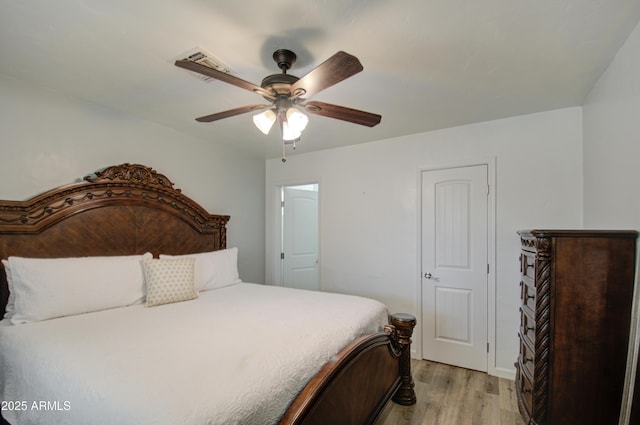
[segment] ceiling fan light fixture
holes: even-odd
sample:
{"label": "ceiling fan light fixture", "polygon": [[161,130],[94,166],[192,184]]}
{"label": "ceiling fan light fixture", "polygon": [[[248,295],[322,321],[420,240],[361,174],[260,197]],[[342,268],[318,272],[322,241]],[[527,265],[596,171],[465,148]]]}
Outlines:
{"label": "ceiling fan light fixture", "polygon": [[282,124],[282,138],[284,142],[300,139],[301,135],[301,131],[296,130],[293,126],[290,125],[288,121],[285,120]]}
{"label": "ceiling fan light fixture", "polygon": [[294,107],[290,107],[287,111],[286,115],[289,128],[294,131],[301,133],[305,129],[308,122],[308,117],[303,113]]}
{"label": "ceiling fan light fixture", "polygon": [[267,135],[276,120],[276,115],[274,111],[269,109],[261,113],[253,116],[253,121],[255,125],[263,134]]}
{"label": "ceiling fan light fixture", "polygon": [[197,62],[197,55],[174,61],[176,66],[238,87],[260,95],[270,103],[249,105],[197,118],[197,122],[211,122],[250,112],[265,111],[253,115],[254,124],[263,134],[268,135],[276,120],[281,131],[283,152],[282,161],[286,161],[284,149],[286,145],[291,145],[295,150],[296,144],[300,142],[301,134],[308,124],[308,117],[303,111],[317,115],[372,127],[380,123],[381,119],[380,115],[341,106],[315,101],[307,102],[308,98],[362,71],[363,67],[359,60],[354,56],[341,50],[301,77],[299,77],[287,73],[296,59],[295,53],[285,49],[279,49],[274,53],[273,58],[283,73],[266,76],[259,86],[217,69]]}

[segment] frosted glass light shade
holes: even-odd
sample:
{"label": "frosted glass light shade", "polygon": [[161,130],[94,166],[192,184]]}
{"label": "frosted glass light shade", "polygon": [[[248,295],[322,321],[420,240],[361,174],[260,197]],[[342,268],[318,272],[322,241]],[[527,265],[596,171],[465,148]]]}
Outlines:
{"label": "frosted glass light shade", "polygon": [[289,141],[293,140],[298,139],[301,137],[301,132],[295,130],[290,126],[288,121],[284,121],[282,124],[282,139],[285,141]]}
{"label": "frosted glass light shade", "polygon": [[274,111],[269,109],[261,113],[253,116],[253,121],[255,125],[260,131],[266,135],[268,134],[276,119],[276,115]]}
{"label": "frosted glass light shade", "polygon": [[287,110],[287,114],[286,114],[290,129],[299,133],[301,133],[305,128],[308,122],[308,117],[304,114],[295,108],[292,107]]}

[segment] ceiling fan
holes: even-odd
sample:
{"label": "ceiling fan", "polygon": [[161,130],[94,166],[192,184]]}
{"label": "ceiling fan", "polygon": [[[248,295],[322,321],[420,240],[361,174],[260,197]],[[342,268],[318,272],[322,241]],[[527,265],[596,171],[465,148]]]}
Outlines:
{"label": "ceiling fan", "polygon": [[175,61],[176,66],[204,75],[258,94],[271,103],[267,104],[253,104],[196,118],[200,122],[210,122],[246,113],[264,111],[253,116],[255,124],[264,134],[268,134],[276,119],[282,132],[283,148],[283,162],[287,160],[284,155],[284,146],[291,143],[295,149],[295,144],[300,141],[301,132],[306,126],[308,119],[301,111],[301,109],[309,113],[371,127],[380,123],[381,115],[327,103],[306,100],[319,92],[332,86],[362,71],[363,67],[356,57],[342,51],[341,50],[300,78],[287,73],[296,60],[296,54],[285,48],[274,51],[273,58],[282,73],[270,75],[264,78],[259,86],[229,74],[186,59]]}

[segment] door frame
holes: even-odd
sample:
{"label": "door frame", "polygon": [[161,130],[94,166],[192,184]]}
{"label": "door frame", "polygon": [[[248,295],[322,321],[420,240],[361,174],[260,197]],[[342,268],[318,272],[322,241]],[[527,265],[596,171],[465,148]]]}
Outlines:
{"label": "door frame", "polygon": [[267,188],[266,192],[265,207],[265,223],[266,227],[265,238],[265,283],[269,285],[281,286],[280,271],[280,235],[282,231],[280,217],[281,199],[280,199],[282,187],[314,184],[318,185],[318,261],[317,278],[318,290],[322,290],[321,268],[322,244],[322,202],[321,179],[315,178],[302,180],[289,180],[277,182]]}
{"label": "door frame", "polygon": [[509,378],[513,376],[504,374],[502,370],[496,368],[496,252],[496,157],[490,157],[477,159],[426,165],[419,168],[417,172],[417,232],[416,239],[417,249],[416,268],[416,277],[417,328],[412,336],[416,343],[411,345],[415,348],[415,354],[417,358],[422,359],[422,300],[422,173],[424,172],[481,165],[486,165],[488,172],[487,180],[489,187],[487,202],[487,261],[489,265],[489,272],[487,276],[487,341],[489,345],[487,356],[487,371],[489,375]]}

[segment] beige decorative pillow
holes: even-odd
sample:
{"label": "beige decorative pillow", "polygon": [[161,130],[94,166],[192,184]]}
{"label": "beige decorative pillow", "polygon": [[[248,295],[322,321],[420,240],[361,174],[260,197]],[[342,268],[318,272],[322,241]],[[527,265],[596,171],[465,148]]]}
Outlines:
{"label": "beige decorative pillow", "polygon": [[194,286],[194,269],[195,259],[191,257],[189,258],[163,259],[147,259],[143,260],[144,269],[147,289],[145,306],[148,307],[194,299],[198,296]]}

